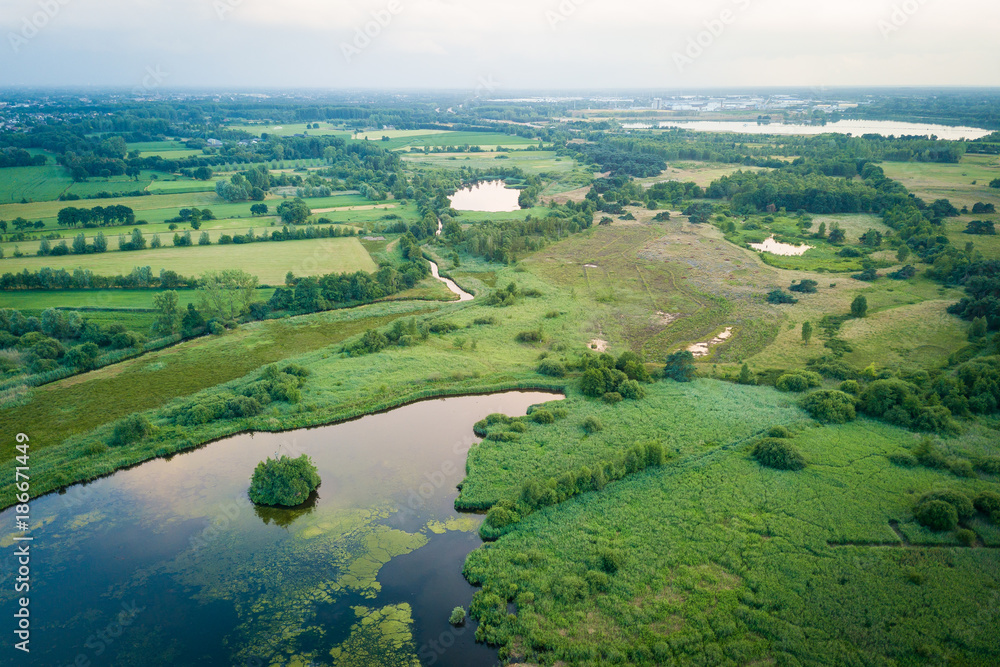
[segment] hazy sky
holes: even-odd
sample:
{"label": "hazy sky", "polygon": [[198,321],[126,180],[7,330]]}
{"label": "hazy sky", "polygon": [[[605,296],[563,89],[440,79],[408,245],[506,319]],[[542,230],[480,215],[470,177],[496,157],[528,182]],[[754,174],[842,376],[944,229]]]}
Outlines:
{"label": "hazy sky", "polygon": [[719,0],[709,2],[660,0],[141,0],[0,0],[0,85],[113,85],[131,88],[207,86],[240,87],[423,87],[477,90],[501,96],[505,90],[532,88],[682,88],[724,86],[999,85],[1000,46],[994,31],[1000,23],[1000,3],[990,0]]}

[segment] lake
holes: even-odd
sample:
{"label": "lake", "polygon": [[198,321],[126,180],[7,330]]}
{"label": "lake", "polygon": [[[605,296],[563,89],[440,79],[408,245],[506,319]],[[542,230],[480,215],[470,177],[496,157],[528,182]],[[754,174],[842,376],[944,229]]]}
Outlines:
{"label": "lake", "polygon": [[[790,135],[815,135],[829,133],[852,134],[857,137],[866,134],[878,134],[884,136],[936,136],[940,139],[951,140],[973,140],[988,135],[991,131],[979,128],[912,123],[896,121],[842,120],[821,126],[773,123],[769,124],[758,124],[754,122],[717,121],[663,122],[658,124],[661,129],[674,127],[705,132],[727,132],[751,134]],[[652,125],[635,123],[622,126],[628,129],[650,129]]]}
{"label": "lake", "polygon": [[451,202],[451,207],[459,211],[500,212],[515,212],[520,210],[519,202],[520,190],[506,188],[504,181],[483,181],[459,190],[449,198]]}
{"label": "lake", "polygon": [[[460,574],[466,555],[481,544],[477,532],[482,516],[457,513],[453,508],[469,448],[479,441],[472,433],[473,424],[494,411],[520,417],[529,406],[562,398],[549,393],[511,392],[489,395],[430,400],[342,424],[278,434],[260,433],[235,436],[168,459],[160,459],[32,501],[31,655],[19,664],[70,665],[81,656],[95,665],[350,665],[412,665],[416,655],[425,664],[483,667],[497,663],[497,652],[474,641],[475,623],[453,629],[446,620],[454,606],[469,607],[474,590]],[[294,509],[254,508],[245,495],[256,463],[277,453],[295,456],[308,453],[318,468],[323,482],[307,506]],[[3,559],[1,599],[5,609],[13,609],[13,557]],[[14,526],[13,508],[0,513],[4,526]],[[2,545],[10,555],[13,535],[7,534]]]}

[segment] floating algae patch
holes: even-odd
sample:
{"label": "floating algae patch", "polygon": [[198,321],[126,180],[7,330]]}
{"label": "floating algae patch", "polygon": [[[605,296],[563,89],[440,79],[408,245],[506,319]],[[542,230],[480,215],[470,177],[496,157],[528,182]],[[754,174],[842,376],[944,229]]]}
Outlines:
{"label": "floating algae patch", "polygon": [[419,667],[420,662],[416,655],[411,629],[413,621],[410,604],[402,603],[373,610],[362,606],[356,607],[355,611],[360,620],[351,629],[351,635],[347,640],[330,652],[333,663],[339,667]]}
{"label": "floating algae patch", "polygon": [[433,520],[429,521],[426,527],[433,534],[440,535],[450,532],[477,532],[482,522],[481,516],[463,514],[458,516],[449,518],[444,521]]}

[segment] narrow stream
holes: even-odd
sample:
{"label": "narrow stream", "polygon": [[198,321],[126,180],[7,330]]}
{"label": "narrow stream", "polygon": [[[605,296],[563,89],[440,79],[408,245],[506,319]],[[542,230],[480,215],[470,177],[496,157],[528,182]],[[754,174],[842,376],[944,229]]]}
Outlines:
{"label": "narrow stream", "polygon": [[474,295],[464,291],[453,281],[440,275],[438,264],[428,260],[430,262],[432,274],[434,278],[442,282],[447,286],[449,290],[458,295],[460,303],[474,300]]}

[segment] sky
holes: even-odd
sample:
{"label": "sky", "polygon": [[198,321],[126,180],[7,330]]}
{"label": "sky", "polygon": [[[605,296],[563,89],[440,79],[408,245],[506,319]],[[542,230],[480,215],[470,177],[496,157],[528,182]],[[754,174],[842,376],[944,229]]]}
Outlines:
{"label": "sky", "polygon": [[1000,42],[993,33],[1000,22],[1000,2],[988,0],[688,0],[215,0],[1,0],[0,5],[0,86],[115,86],[139,91],[197,87],[235,89],[280,87],[334,89],[383,88],[467,90],[502,98],[504,90],[635,89],[665,90],[702,87],[973,86],[1000,86]]}

